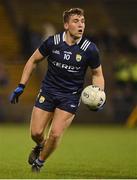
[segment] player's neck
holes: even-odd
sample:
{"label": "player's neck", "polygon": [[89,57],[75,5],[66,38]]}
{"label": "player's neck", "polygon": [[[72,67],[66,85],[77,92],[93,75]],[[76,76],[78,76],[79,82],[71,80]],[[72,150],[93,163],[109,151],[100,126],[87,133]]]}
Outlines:
{"label": "player's neck", "polygon": [[72,45],[73,45],[79,42],[81,38],[76,38],[72,35],[69,34],[71,33],[65,32],[64,38],[66,43],[71,46]]}

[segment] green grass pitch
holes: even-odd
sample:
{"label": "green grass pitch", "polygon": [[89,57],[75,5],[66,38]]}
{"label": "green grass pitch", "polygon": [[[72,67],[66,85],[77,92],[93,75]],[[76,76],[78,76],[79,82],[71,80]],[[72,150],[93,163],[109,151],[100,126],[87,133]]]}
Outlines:
{"label": "green grass pitch", "polygon": [[137,178],[137,129],[129,129],[125,127],[116,126],[92,125],[76,125],[72,124],[70,128],[66,131],[61,143],[57,150],[52,155],[47,161],[40,174],[35,174],[30,171],[30,167],[27,163],[27,156],[31,149],[34,144],[31,140],[29,134],[29,125],[4,125],[0,124],[0,179],[55,179],[100,179],[109,178],[107,179],[116,178],[126,178],[130,179],[133,178]]}

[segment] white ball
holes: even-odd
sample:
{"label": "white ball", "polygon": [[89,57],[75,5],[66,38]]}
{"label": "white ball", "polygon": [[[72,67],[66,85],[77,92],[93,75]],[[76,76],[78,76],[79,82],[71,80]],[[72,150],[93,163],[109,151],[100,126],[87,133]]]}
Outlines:
{"label": "white ball", "polygon": [[91,109],[95,110],[99,108],[104,104],[106,99],[106,95],[104,91],[99,88],[98,86],[90,85],[86,87],[85,87],[83,91],[82,92],[81,96],[82,102],[86,105]]}

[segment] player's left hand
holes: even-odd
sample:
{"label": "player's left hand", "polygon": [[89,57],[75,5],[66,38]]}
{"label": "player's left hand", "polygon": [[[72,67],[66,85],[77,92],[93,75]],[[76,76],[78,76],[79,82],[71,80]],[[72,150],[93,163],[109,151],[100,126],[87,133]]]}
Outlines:
{"label": "player's left hand", "polygon": [[10,102],[13,104],[18,103],[19,97],[23,92],[25,87],[25,85],[23,84],[19,84],[18,86],[13,92],[10,97]]}

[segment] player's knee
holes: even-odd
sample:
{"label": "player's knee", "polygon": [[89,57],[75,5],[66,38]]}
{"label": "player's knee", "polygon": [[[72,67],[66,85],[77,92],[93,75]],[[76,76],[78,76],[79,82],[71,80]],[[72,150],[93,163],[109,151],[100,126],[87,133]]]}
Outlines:
{"label": "player's knee", "polygon": [[38,139],[42,137],[43,135],[43,131],[39,129],[34,129],[36,130],[31,131],[31,135],[32,139],[34,139],[38,138]]}
{"label": "player's knee", "polygon": [[51,139],[55,141],[58,141],[60,138],[62,134],[60,131],[56,130],[51,130],[49,137]]}

